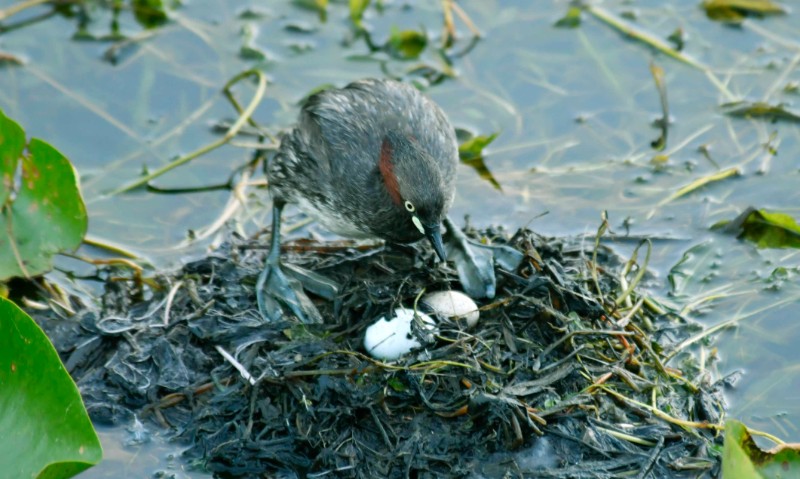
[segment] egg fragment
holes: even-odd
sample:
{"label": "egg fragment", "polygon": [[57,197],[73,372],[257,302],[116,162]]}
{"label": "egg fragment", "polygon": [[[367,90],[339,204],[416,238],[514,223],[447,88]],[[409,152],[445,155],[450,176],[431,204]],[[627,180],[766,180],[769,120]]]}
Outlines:
{"label": "egg fragment", "polygon": [[459,320],[464,322],[468,328],[474,327],[477,323],[479,318],[479,312],[477,304],[467,295],[458,291],[440,291],[427,294],[421,298],[420,302],[433,314],[443,320]]}
{"label": "egg fragment", "polygon": [[[412,330],[415,313],[414,309],[396,308],[394,312],[394,317],[387,321],[384,316],[366,329],[364,340],[364,346],[368,354],[377,359],[390,361],[395,360],[416,349],[422,347],[417,329]],[[432,331],[435,326],[434,320],[426,314],[419,312],[415,314],[421,318],[422,322],[416,324],[423,324],[425,330]]]}

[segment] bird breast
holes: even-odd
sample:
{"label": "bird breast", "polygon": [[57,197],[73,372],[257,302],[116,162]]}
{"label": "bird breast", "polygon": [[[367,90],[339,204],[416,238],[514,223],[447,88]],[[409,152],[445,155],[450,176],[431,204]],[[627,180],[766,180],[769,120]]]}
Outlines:
{"label": "bird breast", "polygon": [[316,203],[303,196],[299,195],[295,199],[296,204],[304,213],[313,218],[324,227],[331,232],[344,237],[356,239],[369,238],[376,237],[368,231],[361,230],[349,219],[343,217],[341,212],[337,211],[330,205],[322,203]]}

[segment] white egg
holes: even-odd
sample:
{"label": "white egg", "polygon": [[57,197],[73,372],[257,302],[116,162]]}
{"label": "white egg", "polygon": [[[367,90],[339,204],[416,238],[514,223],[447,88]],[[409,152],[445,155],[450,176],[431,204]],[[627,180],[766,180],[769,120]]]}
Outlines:
{"label": "white egg", "polygon": [[477,304],[467,295],[458,291],[440,291],[427,294],[419,301],[428,307],[433,314],[444,320],[460,320],[465,322],[467,327],[473,327],[477,324],[479,317],[479,312]]}
{"label": "white egg", "polygon": [[[415,314],[414,309],[398,308],[394,312],[395,316],[388,321],[383,317],[367,328],[364,339],[364,346],[368,354],[375,358],[390,361],[395,360],[412,351],[423,346],[411,329]],[[426,330],[433,330],[435,325],[434,320],[424,313],[417,312],[416,314],[421,318]]]}

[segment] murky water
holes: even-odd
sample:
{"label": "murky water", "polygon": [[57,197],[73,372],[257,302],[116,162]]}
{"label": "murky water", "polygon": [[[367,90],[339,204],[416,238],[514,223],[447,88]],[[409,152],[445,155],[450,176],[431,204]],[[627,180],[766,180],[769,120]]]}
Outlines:
{"label": "murky water", "polygon": [[[476,225],[528,226],[546,235],[578,235],[595,232],[604,209],[617,235],[632,235],[611,244],[627,256],[642,236],[653,240],[651,289],[670,303],[694,306],[686,313],[709,326],[730,322],[736,326],[712,335],[709,352],[720,356],[715,373],[746,372],[731,393],[730,416],[791,441],[800,441],[800,280],[800,253],[796,250],[762,250],[708,228],[718,221],[732,218],[749,206],[780,211],[800,219],[800,128],[797,123],[732,118],[721,114],[720,104],[741,99],[797,104],[800,99],[800,42],[796,14],[748,20],[736,28],[709,20],[695,0],[682,0],[660,8],[623,1],[603,3],[605,11],[631,16],[639,27],[662,39],[681,29],[686,37],[685,53],[710,69],[716,82],[701,69],[659,54],[585,12],[578,29],[552,27],[568,8],[567,1],[540,2],[472,0],[458,2],[484,35],[468,53],[453,60],[456,77],[429,88],[428,94],[441,104],[456,126],[481,134],[499,133],[484,159],[500,189],[466,166],[461,167],[454,218],[469,216]],[[384,43],[393,27],[430,31],[432,42],[418,60],[404,61],[370,53],[363,39],[355,39],[346,2],[330,3],[325,23],[315,11],[285,1],[253,6],[248,11],[240,2],[197,0],[170,13],[171,23],[148,32],[124,9],[117,20],[120,32],[134,40],[122,44],[102,39],[111,33],[112,15],[100,7],[91,10],[91,20],[79,28],[80,19],[45,15],[50,7],[35,7],[6,20],[0,33],[0,51],[25,59],[25,66],[0,66],[0,107],[33,135],[51,142],[73,161],[81,175],[90,215],[90,237],[140,254],[161,267],[205,250],[210,240],[188,243],[189,231],[200,232],[219,218],[231,194],[225,190],[170,195],[139,191],[124,195],[107,195],[139,174],[219,139],[211,125],[237,117],[219,90],[236,73],[255,66],[266,72],[270,83],[254,118],[276,132],[294,122],[298,100],[320,84],[342,84],[361,77],[393,75],[420,80],[411,70],[423,63],[433,70],[447,69],[436,49],[442,27],[441,2],[383,2],[383,13],[369,8],[365,19],[375,43]],[[160,188],[186,188],[223,183],[252,156],[251,140],[243,137],[237,146],[224,146],[154,181]],[[662,115],[650,62],[663,69],[671,119],[666,149],[659,153],[650,145],[661,133],[653,122]],[[251,232],[266,224],[268,196],[260,188],[251,188],[250,209],[237,211],[242,230]],[[740,172],[681,196],[681,187],[731,168]],[[688,252],[684,282],[671,291],[667,273]],[[457,15],[458,49],[469,44],[470,31]],[[245,105],[255,90],[251,84],[234,90]],[[80,477],[107,477],[100,467]],[[253,56],[262,59],[243,59],[242,46]],[[116,439],[103,436],[108,450]],[[150,461],[138,471],[156,468]],[[14,2],[0,0],[0,10]]]}

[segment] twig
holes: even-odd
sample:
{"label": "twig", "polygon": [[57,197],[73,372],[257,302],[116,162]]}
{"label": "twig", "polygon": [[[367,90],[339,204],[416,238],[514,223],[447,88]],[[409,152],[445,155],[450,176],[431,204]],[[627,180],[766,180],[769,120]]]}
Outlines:
{"label": "twig", "polygon": [[636,261],[637,254],[639,249],[643,244],[647,244],[647,250],[644,264],[640,266],[638,271],[632,282],[628,286],[614,301],[618,305],[625,301],[628,297],[638,285],[646,272],[649,262],[652,250],[652,244],[648,238],[639,243],[633,253],[631,258],[625,268],[626,272],[623,273],[623,277]]}
{"label": "twig", "polygon": [[139,259],[138,255],[123,248],[123,247],[109,243],[105,240],[93,237],[90,235],[86,235],[83,240],[84,244],[103,249],[127,258],[130,259]]}
{"label": "twig", "polygon": [[732,100],[736,98],[719,79],[714,74],[708,66],[690,56],[676,50],[663,40],[642,29],[640,27],[614,15],[603,8],[591,5],[584,5],[583,9],[599,20],[615,29],[626,36],[645,44],[670,57],[703,72],[711,82],[727,99]]}
{"label": "twig", "polygon": [[218,345],[214,347],[223,357],[226,360],[232,365],[249,384],[255,385],[256,381],[246,368],[224,349]]}
{"label": "twig", "polygon": [[602,289],[600,288],[597,267],[597,253],[600,243],[600,239],[609,227],[607,216],[607,211],[603,211],[601,214],[601,223],[596,233],[594,246],[592,256],[591,272],[594,285],[600,302],[603,303],[605,302]]}
{"label": "twig", "polygon": [[169,325],[169,318],[173,301],[175,296],[183,284],[182,280],[176,283],[170,290],[168,294],[163,317],[163,323],[165,327]]}
{"label": "twig", "polygon": [[464,10],[454,1],[450,1],[452,9],[456,14],[460,18],[475,37],[480,37],[482,36],[479,30],[471,20]]}
{"label": "twig", "polygon": [[16,14],[29,8],[43,4],[49,3],[53,0],[27,0],[12,6],[0,11],[0,21],[4,20]]}
{"label": "twig", "polygon": [[249,76],[256,76],[258,80],[258,84],[256,92],[247,108],[243,111],[235,123],[222,138],[195,151],[173,161],[156,170],[109,193],[109,196],[113,196],[133,190],[146,184],[152,180],[182,165],[227,143],[235,137],[244,124],[248,121],[263,97],[266,90],[266,77],[263,72],[253,69],[238,74],[225,85],[224,90],[228,91],[232,85]]}
{"label": "twig", "polygon": [[627,397],[605,386],[599,386],[600,389],[625,402],[646,410],[652,413],[659,418],[671,423],[684,427],[704,429],[724,430],[724,425],[705,422],[690,421],[677,418],[666,413],[652,406],[648,405]]}

